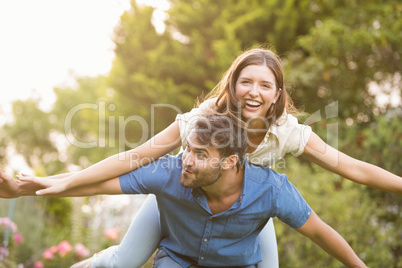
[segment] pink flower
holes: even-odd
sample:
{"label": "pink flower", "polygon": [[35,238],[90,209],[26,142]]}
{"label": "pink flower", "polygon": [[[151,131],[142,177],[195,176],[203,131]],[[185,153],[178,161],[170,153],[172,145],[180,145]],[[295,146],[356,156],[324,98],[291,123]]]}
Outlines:
{"label": "pink flower", "polygon": [[34,268],[44,268],[44,266],[42,262],[40,261],[35,261],[34,266]]}
{"label": "pink flower", "polygon": [[119,238],[120,230],[116,228],[113,228],[105,230],[104,234],[105,236],[113,241],[117,240]]}
{"label": "pink flower", "polygon": [[43,253],[42,256],[44,259],[49,260],[53,259],[54,258],[54,254],[50,249],[46,249]]}
{"label": "pink flower", "polygon": [[2,217],[4,218],[0,218],[0,224],[2,224],[6,227],[7,227],[11,226],[10,227],[12,231],[12,232],[16,232],[17,230],[17,225],[7,217]]}
{"label": "pink flower", "polygon": [[54,253],[58,252],[58,247],[57,246],[53,246],[48,249],[51,253],[55,254]]}
{"label": "pink flower", "polygon": [[82,244],[81,243],[77,243],[74,248],[77,256],[78,258],[82,258],[86,257],[90,255],[90,251]]}
{"label": "pink flower", "polygon": [[13,222],[11,222],[11,229],[13,233],[17,232],[17,225]]}
{"label": "pink flower", "polygon": [[3,256],[8,256],[9,254],[9,253],[8,249],[0,246],[0,257]]}
{"label": "pink flower", "polygon": [[14,240],[16,244],[20,244],[22,242],[22,238],[23,239],[21,234],[17,234],[14,236]]}
{"label": "pink flower", "polygon": [[4,226],[8,226],[10,222],[10,219],[7,217],[2,217],[4,218],[0,218],[0,224],[3,224]]}
{"label": "pink flower", "polygon": [[63,257],[71,251],[72,251],[72,247],[70,243],[66,240],[65,240],[61,242],[60,242],[58,246],[57,247],[60,256]]}

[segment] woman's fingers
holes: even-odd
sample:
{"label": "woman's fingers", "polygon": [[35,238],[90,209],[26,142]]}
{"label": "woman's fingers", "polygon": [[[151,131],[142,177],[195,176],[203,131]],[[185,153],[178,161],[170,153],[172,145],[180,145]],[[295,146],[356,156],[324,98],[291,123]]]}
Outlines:
{"label": "woman's fingers", "polygon": [[16,175],[17,178],[23,181],[34,182],[36,182],[36,178],[35,176],[31,176],[24,174],[19,174],[21,175]]}
{"label": "woman's fingers", "polygon": [[57,194],[61,192],[62,192],[62,190],[60,186],[61,185],[53,185],[55,186],[51,186],[47,188],[36,191],[36,195],[52,195]]}
{"label": "woman's fingers", "polygon": [[44,189],[36,191],[36,195],[40,195],[38,196],[42,195],[45,195],[49,193],[46,191],[48,189]]}
{"label": "woman's fingers", "polygon": [[43,178],[34,176],[25,176],[17,175],[17,179],[18,178],[22,181],[26,182],[30,182],[44,187],[50,187],[54,185],[54,181],[50,179]]}

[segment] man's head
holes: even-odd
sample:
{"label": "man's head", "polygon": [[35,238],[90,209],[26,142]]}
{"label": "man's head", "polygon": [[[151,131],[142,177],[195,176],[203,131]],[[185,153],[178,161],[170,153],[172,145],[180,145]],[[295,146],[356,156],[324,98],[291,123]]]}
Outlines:
{"label": "man's head", "polygon": [[205,186],[213,184],[218,180],[222,172],[226,170],[230,170],[235,168],[239,169],[243,162],[243,157],[247,148],[247,141],[246,132],[242,129],[234,125],[230,118],[226,116],[216,115],[208,115],[210,116],[201,117],[195,122],[194,127],[187,137],[187,143],[183,155],[183,168],[180,180],[182,186],[189,188],[193,188]]}

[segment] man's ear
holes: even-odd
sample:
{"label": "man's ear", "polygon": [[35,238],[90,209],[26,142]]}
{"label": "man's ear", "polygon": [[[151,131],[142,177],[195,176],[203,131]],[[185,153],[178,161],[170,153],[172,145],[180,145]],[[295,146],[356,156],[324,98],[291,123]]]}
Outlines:
{"label": "man's ear", "polygon": [[236,155],[230,155],[223,160],[222,165],[222,169],[224,170],[228,170],[235,167],[239,160],[239,157]]}

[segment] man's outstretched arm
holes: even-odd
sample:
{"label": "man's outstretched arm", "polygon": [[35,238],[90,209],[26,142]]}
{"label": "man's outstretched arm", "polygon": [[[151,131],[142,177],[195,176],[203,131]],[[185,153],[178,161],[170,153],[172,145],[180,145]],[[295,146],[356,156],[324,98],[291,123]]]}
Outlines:
{"label": "man's outstretched arm", "polygon": [[338,233],[328,225],[321,220],[313,210],[311,215],[304,225],[296,229],[300,233],[309,238],[318,245],[329,254],[337,259],[341,262],[348,267],[367,267],[359,258],[350,246],[339,233]]}

